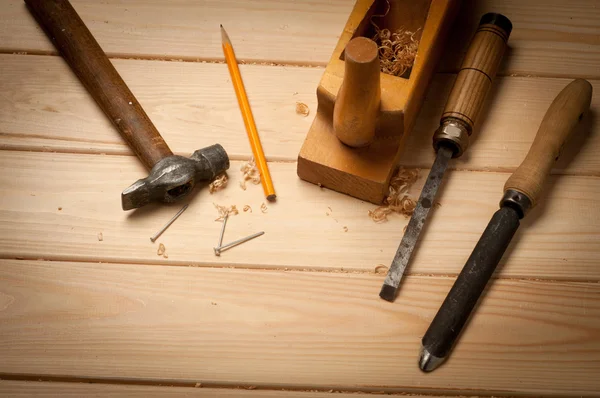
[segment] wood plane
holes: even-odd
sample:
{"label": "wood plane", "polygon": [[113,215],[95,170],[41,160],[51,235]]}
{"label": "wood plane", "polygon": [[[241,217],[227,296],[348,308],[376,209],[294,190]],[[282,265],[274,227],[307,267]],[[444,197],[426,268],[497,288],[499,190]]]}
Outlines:
{"label": "wood plane", "polygon": [[[353,9],[317,88],[318,110],[298,156],[297,173],[301,179],[378,205],[387,195],[390,178],[397,169],[401,150],[414,124],[444,45],[444,41],[459,7],[459,0],[358,0]],[[373,21],[381,29],[387,28],[391,31],[402,28],[415,33],[414,37],[419,40],[417,53],[412,67],[400,77],[380,72],[378,65],[375,70],[372,65],[380,60],[372,60],[372,49],[366,44],[376,33]]]}

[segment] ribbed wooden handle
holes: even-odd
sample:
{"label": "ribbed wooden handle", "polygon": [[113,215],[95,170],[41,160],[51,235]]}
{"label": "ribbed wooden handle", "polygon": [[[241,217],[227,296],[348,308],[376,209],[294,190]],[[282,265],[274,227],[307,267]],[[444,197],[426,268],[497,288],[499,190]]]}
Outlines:
{"label": "ribbed wooden handle", "polygon": [[576,79],[565,87],[554,100],[548,109],[542,121],[536,136],[525,159],[518,168],[507,181],[504,187],[505,192],[509,190],[514,190],[525,194],[534,207],[541,193],[543,184],[553,165],[560,155],[563,146],[573,131],[575,126],[589,108],[593,91],[590,83],[582,79]]}
{"label": "ribbed wooden handle", "polygon": [[506,43],[513,27],[507,18],[499,14],[486,14],[482,18],[464,59],[442,115],[442,120],[449,118],[458,119],[467,126],[470,135],[478,117],[485,99],[491,87],[492,81],[495,76],[506,48]]}
{"label": "ribbed wooden handle", "polygon": [[30,10],[75,73],[139,158],[149,168],[165,157],[173,154],[137,100],[131,92],[75,10],[67,0],[24,0]]}

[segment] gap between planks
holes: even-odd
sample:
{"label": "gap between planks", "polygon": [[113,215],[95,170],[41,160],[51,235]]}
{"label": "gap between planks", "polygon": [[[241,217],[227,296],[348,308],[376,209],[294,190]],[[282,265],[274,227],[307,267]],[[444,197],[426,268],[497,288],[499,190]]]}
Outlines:
{"label": "gap between planks", "polygon": [[[36,383],[47,390],[51,391],[57,387],[56,392],[64,392],[72,389],[79,390],[80,394],[92,392],[87,390],[96,390],[100,393],[104,393],[108,390],[115,390],[120,393],[119,388],[131,387],[141,387],[146,394],[151,394],[155,391],[151,388],[161,387],[159,393],[178,392],[186,395],[194,392],[199,394],[203,393],[207,396],[230,396],[228,393],[250,398],[267,397],[296,398],[327,398],[336,393],[334,397],[365,398],[381,395],[390,396],[433,398],[469,397],[476,398],[493,398],[500,395],[485,394],[469,395],[467,391],[460,391],[456,392],[443,390],[439,392],[433,391],[427,394],[407,391],[395,392],[373,388],[338,390],[324,387],[306,386],[287,386],[283,388],[279,386],[240,384],[230,383],[230,384],[172,380],[136,379],[102,378],[94,378],[71,376],[54,376],[31,374],[20,374],[0,373],[0,393],[4,392],[3,381],[9,382],[8,388],[12,384],[20,390],[26,390]],[[522,396],[508,395],[501,395],[504,398],[516,398]],[[122,391],[124,396],[128,391]],[[559,394],[556,398],[562,398]]]}
{"label": "gap between planks", "polygon": [[[179,267],[190,268],[246,270],[260,272],[267,272],[278,271],[290,273],[314,273],[337,274],[347,274],[370,275],[385,277],[388,268],[382,268],[381,273],[374,270],[360,269],[346,269],[322,267],[293,268],[280,266],[267,266],[260,264],[254,264],[232,263],[232,265],[204,262],[192,263],[188,261],[175,261],[175,262],[143,260],[144,261],[134,261],[130,259],[123,261],[104,259],[100,261],[96,261],[85,258],[74,258],[59,256],[49,256],[45,257],[35,256],[29,257],[23,256],[13,257],[0,254],[0,260],[37,261],[61,263],[86,264],[107,264],[111,265],[120,264],[134,265],[155,267]],[[573,277],[567,278],[555,278],[533,277],[525,275],[502,276],[495,272],[491,279],[496,280],[519,282],[576,283],[600,283],[600,279],[590,279]],[[418,277],[456,278],[458,273],[422,273],[406,271],[403,276]]]}
{"label": "gap between planks", "polygon": [[[225,64],[224,58],[209,58],[182,56],[162,56],[134,54],[106,53],[110,60],[128,60],[170,62],[194,63],[211,64]],[[590,80],[600,80],[600,74],[560,73],[533,73],[522,71],[504,71],[500,70],[496,76],[501,77],[542,78],[573,79],[578,78]],[[237,59],[239,65],[253,65],[283,67],[314,68],[325,68],[329,63],[316,62],[284,61],[286,60],[251,59]],[[58,52],[51,51],[8,49],[4,49],[0,48],[0,54],[30,56],[61,56]],[[454,75],[459,71],[455,68],[447,69],[440,68],[436,73]]]}

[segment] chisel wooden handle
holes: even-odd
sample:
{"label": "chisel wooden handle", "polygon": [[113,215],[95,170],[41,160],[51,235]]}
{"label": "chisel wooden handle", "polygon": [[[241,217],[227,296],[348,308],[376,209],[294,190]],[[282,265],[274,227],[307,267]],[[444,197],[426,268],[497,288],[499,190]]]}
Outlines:
{"label": "chisel wooden handle", "polygon": [[565,87],[552,102],[543,119],[530,149],[522,163],[507,181],[504,187],[505,192],[510,190],[519,192],[527,196],[533,208],[537,202],[541,193],[543,184],[555,162],[560,156],[563,146],[574,130],[575,126],[588,110],[590,106],[592,94],[592,86],[588,81],[581,79],[576,79]]}
{"label": "chisel wooden handle", "polygon": [[67,0],[24,0],[30,10],[75,73],[139,158],[149,169],[162,159],[173,154],[139,103],[129,89],[75,10]]}
{"label": "chisel wooden handle", "polygon": [[[507,46],[507,41],[512,30],[512,25],[509,19],[498,13],[488,13],[481,17],[479,26],[471,42],[451,91],[441,118],[441,125],[434,137],[434,148],[438,148],[440,143],[446,143],[454,148],[454,157],[460,157],[468,146],[469,139],[498,69]],[[450,128],[444,128],[450,123]]]}

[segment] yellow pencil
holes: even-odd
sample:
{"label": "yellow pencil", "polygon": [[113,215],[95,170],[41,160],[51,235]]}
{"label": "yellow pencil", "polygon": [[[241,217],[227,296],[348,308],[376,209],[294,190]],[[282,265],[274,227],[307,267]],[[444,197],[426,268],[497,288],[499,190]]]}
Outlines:
{"label": "yellow pencil", "polygon": [[261,176],[261,180],[265,195],[268,201],[275,201],[276,195],[269,171],[253,116],[240,73],[231,42],[227,34],[221,24],[222,44],[223,50],[237,98],[256,164]]}

